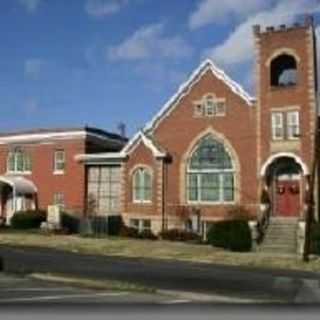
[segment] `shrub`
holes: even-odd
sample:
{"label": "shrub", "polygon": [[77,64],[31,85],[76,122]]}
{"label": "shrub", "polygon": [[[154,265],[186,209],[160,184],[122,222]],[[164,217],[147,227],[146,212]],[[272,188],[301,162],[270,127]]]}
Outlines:
{"label": "shrub", "polygon": [[121,228],[120,232],[120,236],[124,237],[137,238],[138,238],[139,233],[137,229],[135,228],[130,227],[125,225],[124,224]]}
{"label": "shrub", "polygon": [[151,230],[144,230],[140,232],[138,232],[138,238],[141,239],[157,240],[157,236],[154,235]]}
{"label": "shrub", "polygon": [[11,227],[15,229],[33,229],[40,228],[41,223],[45,221],[46,221],[46,211],[42,210],[29,210],[25,211],[16,211],[11,220]]}
{"label": "shrub", "polygon": [[68,233],[79,233],[80,229],[80,218],[72,214],[66,212],[62,212],[61,215],[61,228],[67,232]]}
{"label": "shrub", "polygon": [[157,238],[157,236],[153,234],[151,230],[147,230],[139,231],[138,229],[124,225],[122,225],[120,232],[120,236],[125,237],[133,238],[138,239],[143,239],[156,240]]}
{"label": "shrub", "polygon": [[160,233],[160,237],[165,240],[174,241],[201,241],[201,237],[197,234],[193,232],[183,230],[179,229],[170,229]]}
{"label": "shrub", "polygon": [[120,233],[121,229],[123,225],[122,217],[120,216],[108,216],[108,235],[114,236],[118,236]]}
{"label": "shrub", "polygon": [[318,223],[313,225],[312,224],[311,231],[311,252],[315,254],[320,255],[320,224]]}
{"label": "shrub", "polygon": [[91,217],[88,219],[89,227],[92,233],[96,235],[101,234],[99,235],[105,234],[103,235],[107,235],[108,231],[108,217],[106,216],[94,216],[96,217]]}
{"label": "shrub", "polygon": [[243,220],[229,220],[215,223],[211,226],[208,232],[207,237],[208,241],[212,246],[224,248],[233,251],[243,252],[250,251],[252,244],[251,233],[250,228],[247,222]]}

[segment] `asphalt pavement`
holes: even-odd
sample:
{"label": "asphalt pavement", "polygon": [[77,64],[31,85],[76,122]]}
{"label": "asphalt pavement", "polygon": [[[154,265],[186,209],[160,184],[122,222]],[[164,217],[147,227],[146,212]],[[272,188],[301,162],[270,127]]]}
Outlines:
{"label": "asphalt pavement", "polygon": [[3,266],[5,271],[22,273],[24,274],[37,272],[48,273],[55,273],[97,279],[117,280],[141,284],[159,289],[163,292],[170,292],[183,293],[185,297],[195,295],[217,297],[216,301],[227,302],[243,302],[320,303],[319,273],[301,272],[282,270],[268,270],[198,263],[152,259],[86,255],[50,249],[34,248],[0,247],[0,256],[4,258]]}
{"label": "asphalt pavement", "polygon": [[78,287],[37,280],[24,276],[19,276],[0,273],[0,306],[9,306],[13,304],[38,304],[77,304],[126,304],[168,304],[191,303],[186,299],[179,299],[173,296],[169,295],[153,293],[143,293],[120,291],[87,289]]}

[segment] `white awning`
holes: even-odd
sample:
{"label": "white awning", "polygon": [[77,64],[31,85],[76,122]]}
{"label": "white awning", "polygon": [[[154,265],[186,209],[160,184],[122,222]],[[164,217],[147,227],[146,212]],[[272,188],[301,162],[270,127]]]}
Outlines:
{"label": "white awning", "polygon": [[37,193],[37,189],[33,182],[25,178],[20,176],[4,175],[5,176],[0,176],[0,185],[2,184],[6,184],[12,187],[13,188],[16,195],[29,195]]}

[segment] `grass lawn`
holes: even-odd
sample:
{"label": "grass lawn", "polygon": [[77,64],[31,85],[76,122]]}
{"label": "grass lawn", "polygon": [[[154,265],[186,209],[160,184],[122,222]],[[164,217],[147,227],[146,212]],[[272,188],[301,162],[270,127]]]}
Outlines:
{"label": "grass lawn", "polygon": [[240,253],[230,252],[207,245],[200,245],[178,242],[141,240],[113,237],[96,239],[92,238],[86,238],[75,235],[56,235],[44,234],[37,232],[0,230],[0,245],[34,246],[61,249],[74,252],[102,255],[155,258],[183,260],[189,261],[211,263],[246,266],[289,269],[311,271],[320,271],[320,257],[312,257],[309,263],[302,262],[300,257],[297,256],[277,254],[277,255],[257,253]]}

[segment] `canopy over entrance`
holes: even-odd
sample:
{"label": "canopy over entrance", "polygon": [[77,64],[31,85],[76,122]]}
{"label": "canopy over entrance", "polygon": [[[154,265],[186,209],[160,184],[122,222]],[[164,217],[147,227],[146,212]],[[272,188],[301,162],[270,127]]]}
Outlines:
{"label": "canopy over entrance", "polygon": [[23,210],[32,210],[37,208],[37,189],[33,182],[25,178],[20,176],[5,175],[0,177],[0,217],[2,220],[5,219],[7,224],[10,225],[11,219],[15,212]]}
{"label": "canopy over entrance", "polygon": [[12,176],[6,175],[4,176],[0,176],[0,189],[2,184],[11,186],[14,191],[15,195],[32,195],[37,193],[37,189],[33,182],[23,177],[17,176]]}

